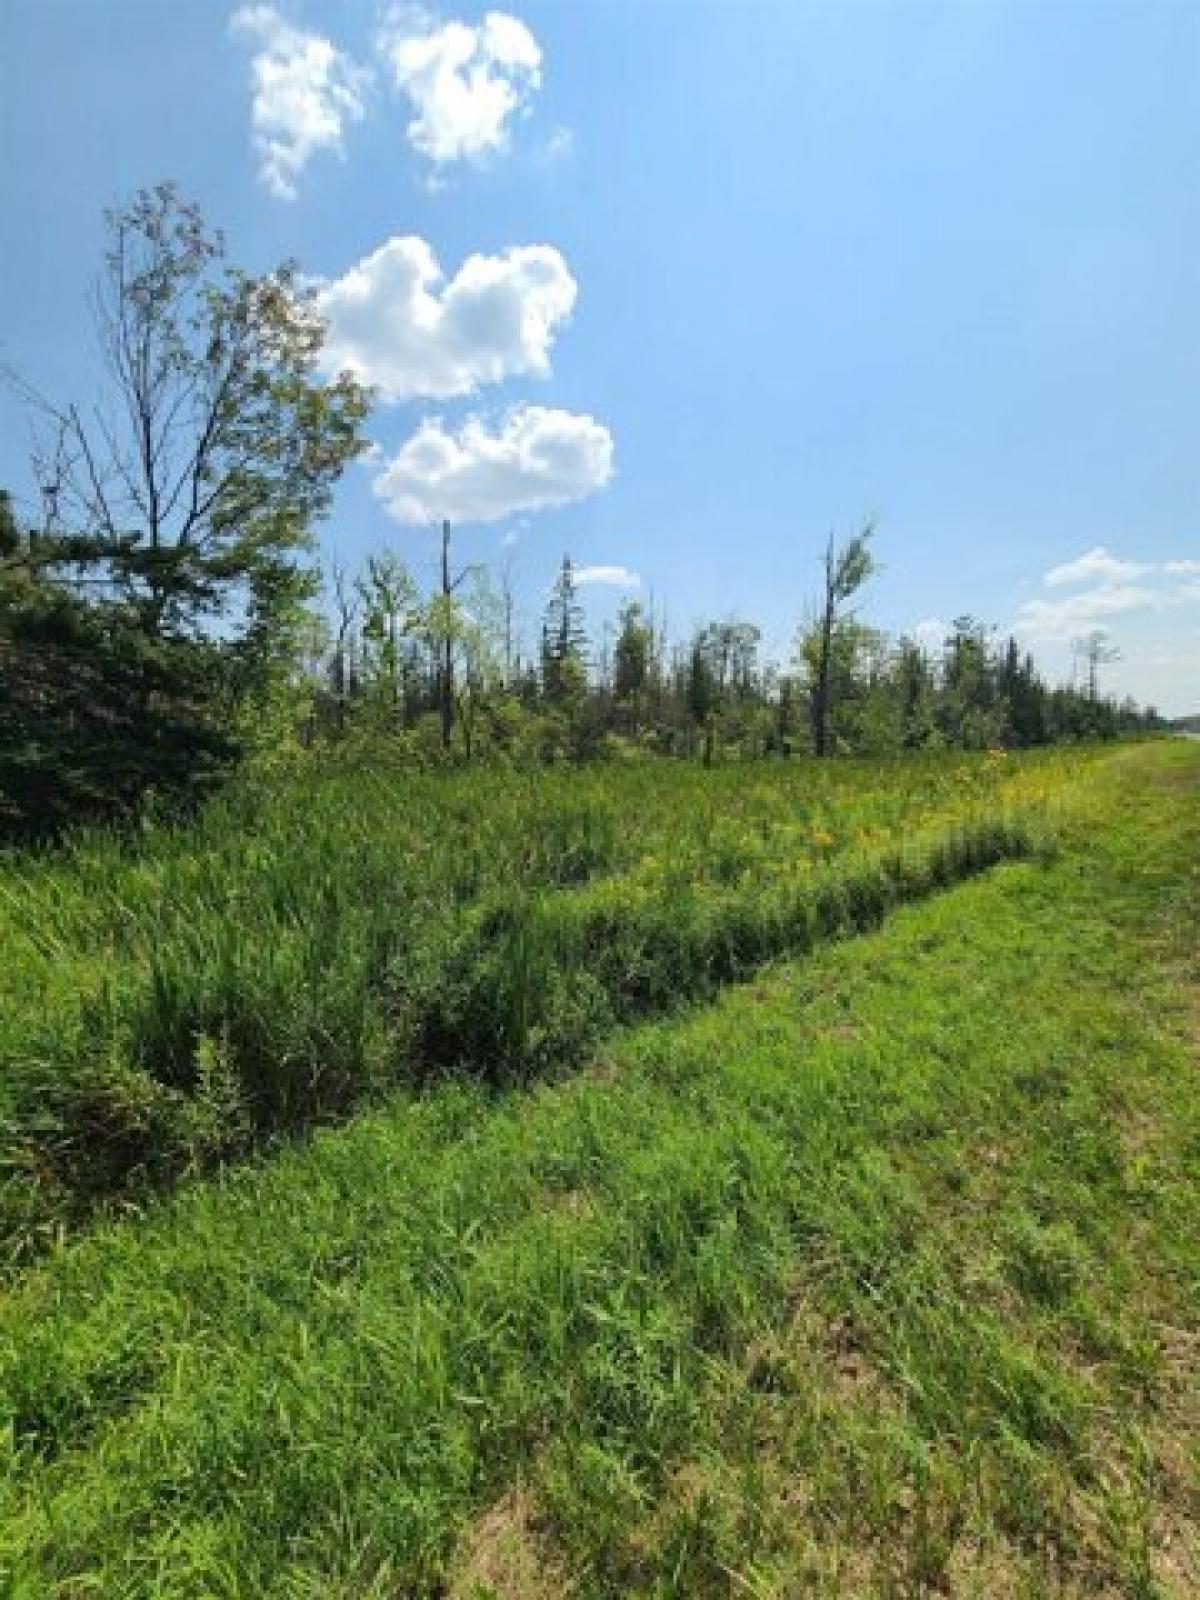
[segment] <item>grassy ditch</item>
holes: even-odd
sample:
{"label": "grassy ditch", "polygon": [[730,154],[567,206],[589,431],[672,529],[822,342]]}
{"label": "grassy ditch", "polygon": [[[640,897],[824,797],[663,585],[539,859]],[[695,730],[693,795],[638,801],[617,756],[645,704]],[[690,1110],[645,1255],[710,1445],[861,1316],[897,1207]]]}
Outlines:
{"label": "grassy ditch", "polygon": [[0,877],[0,942],[8,957],[0,997],[0,1237],[18,1263],[101,1204],[123,1201],[345,1113],[395,1085],[425,1083],[448,1072],[501,1081],[571,1065],[611,1027],[709,993],[768,959],[874,926],[890,907],[1041,845],[1055,800],[1095,755],[1018,759],[983,756],[824,767],[808,763],[707,774],[669,766],[565,775],[426,778],[409,784],[321,775],[219,802],[193,832],[153,832],[140,842],[94,837],[61,854],[11,858]]}

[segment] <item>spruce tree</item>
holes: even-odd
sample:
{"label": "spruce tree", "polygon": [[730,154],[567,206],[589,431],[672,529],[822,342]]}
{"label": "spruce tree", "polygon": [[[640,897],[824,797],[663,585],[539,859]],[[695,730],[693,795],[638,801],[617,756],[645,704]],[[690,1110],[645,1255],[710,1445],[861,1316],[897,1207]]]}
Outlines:
{"label": "spruce tree", "polygon": [[573,565],[569,555],[565,555],[545,613],[542,637],[542,675],[544,694],[554,704],[578,697],[586,687],[586,677],[588,648],[584,613],[578,597]]}

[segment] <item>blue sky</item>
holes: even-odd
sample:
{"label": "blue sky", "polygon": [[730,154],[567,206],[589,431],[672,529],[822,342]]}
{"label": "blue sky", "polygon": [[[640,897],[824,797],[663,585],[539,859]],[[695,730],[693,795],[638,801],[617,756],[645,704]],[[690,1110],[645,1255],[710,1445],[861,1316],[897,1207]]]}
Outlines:
{"label": "blue sky", "polygon": [[[226,230],[233,259],[263,270],[286,256],[323,281],[336,352],[384,390],[370,426],[378,451],[348,474],[322,542],[345,563],[390,544],[422,571],[433,549],[428,517],[452,510],[463,559],[512,560],[530,615],[564,550],[596,574],[586,593],[599,622],[635,576],[680,633],[694,621],[736,613],[757,620],[780,656],[805,613],[825,532],[877,516],[880,571],[863,614],[884,627],[936,636],[943,621],[966,611],[1022,634],[1051,673],[1068,671],[1071,637],[1103,625],[1124,654],[1106,681],[1174,712],[1200,709],[1200,6],[1146,4],[828,5],[576,0],[485,9],[305,3],[234,7],[196,0],[7,0],[0,10],[3,359],[55,398],[89,398],[96,386],[86,295],[102,249],[102,207],[169,175]],[[0,400],[0,480],[28,494],[26,422],[11,397]]]}

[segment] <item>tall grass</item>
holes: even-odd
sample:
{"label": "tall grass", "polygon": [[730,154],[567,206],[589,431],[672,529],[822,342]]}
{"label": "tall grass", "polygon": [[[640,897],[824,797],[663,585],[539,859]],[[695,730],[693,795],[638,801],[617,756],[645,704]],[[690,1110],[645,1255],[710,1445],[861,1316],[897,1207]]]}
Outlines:
{"label": "tall grass", "polygon": [[953,756],[893,763],[785,764],[701,772],[664,767],[396,778],[315,770],[272,786],[248,786],[217,801],[191,830],[152,829],[138,839],[94,834],[55,854],[7,858],[0,874],[0,1234],[19,1257],[96,1203],[242,1153],[265,1140],[338,1115],[388,1086],[453,1071],[499,1080],[569,1065],[607,1028],[710,991],[767,959],[875,924],[890,906],[1034,847],[1048,798],[1070,762]]}
{"label": "tall grass", "polygon": [[[539,1594],[586,1596],[1186,1594],[1196,1501],[1186,1453],[1196,1434],[1196,1156],[1200,1146],[1191,968],[1200,889],[1200,752],[1145,746],[1111,763],[1063,828],[1063,850],[1045,870],[1021,866],[912,907],[865,943],[825,947],[688,1015],[627,1030],[605,1054],[611,1068],[501,1097],[469,1078],[388,1105],[66,1248],[0,1299],[0,1591],[7,1595],[310,1600]],[[498,1524],[526,1559],[509,1570],[486,1559]],[[621,884],[597,882],[570,893],[583,906]],[[537,966],[540,929],[518,961]]]}

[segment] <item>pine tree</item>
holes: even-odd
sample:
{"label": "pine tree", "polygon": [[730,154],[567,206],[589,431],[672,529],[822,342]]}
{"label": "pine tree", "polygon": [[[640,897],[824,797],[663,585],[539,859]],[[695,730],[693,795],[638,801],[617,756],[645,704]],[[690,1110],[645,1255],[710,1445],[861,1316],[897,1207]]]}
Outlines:
{"label": "pine tree", "polygon": [[588,644],[583,610],[578,600],[574,569],[569,555],[564,555],[563,562],[546,610],[542,634],[542,674],[543,690],[548,700],[558,703],[578,698],[586,687]]}

